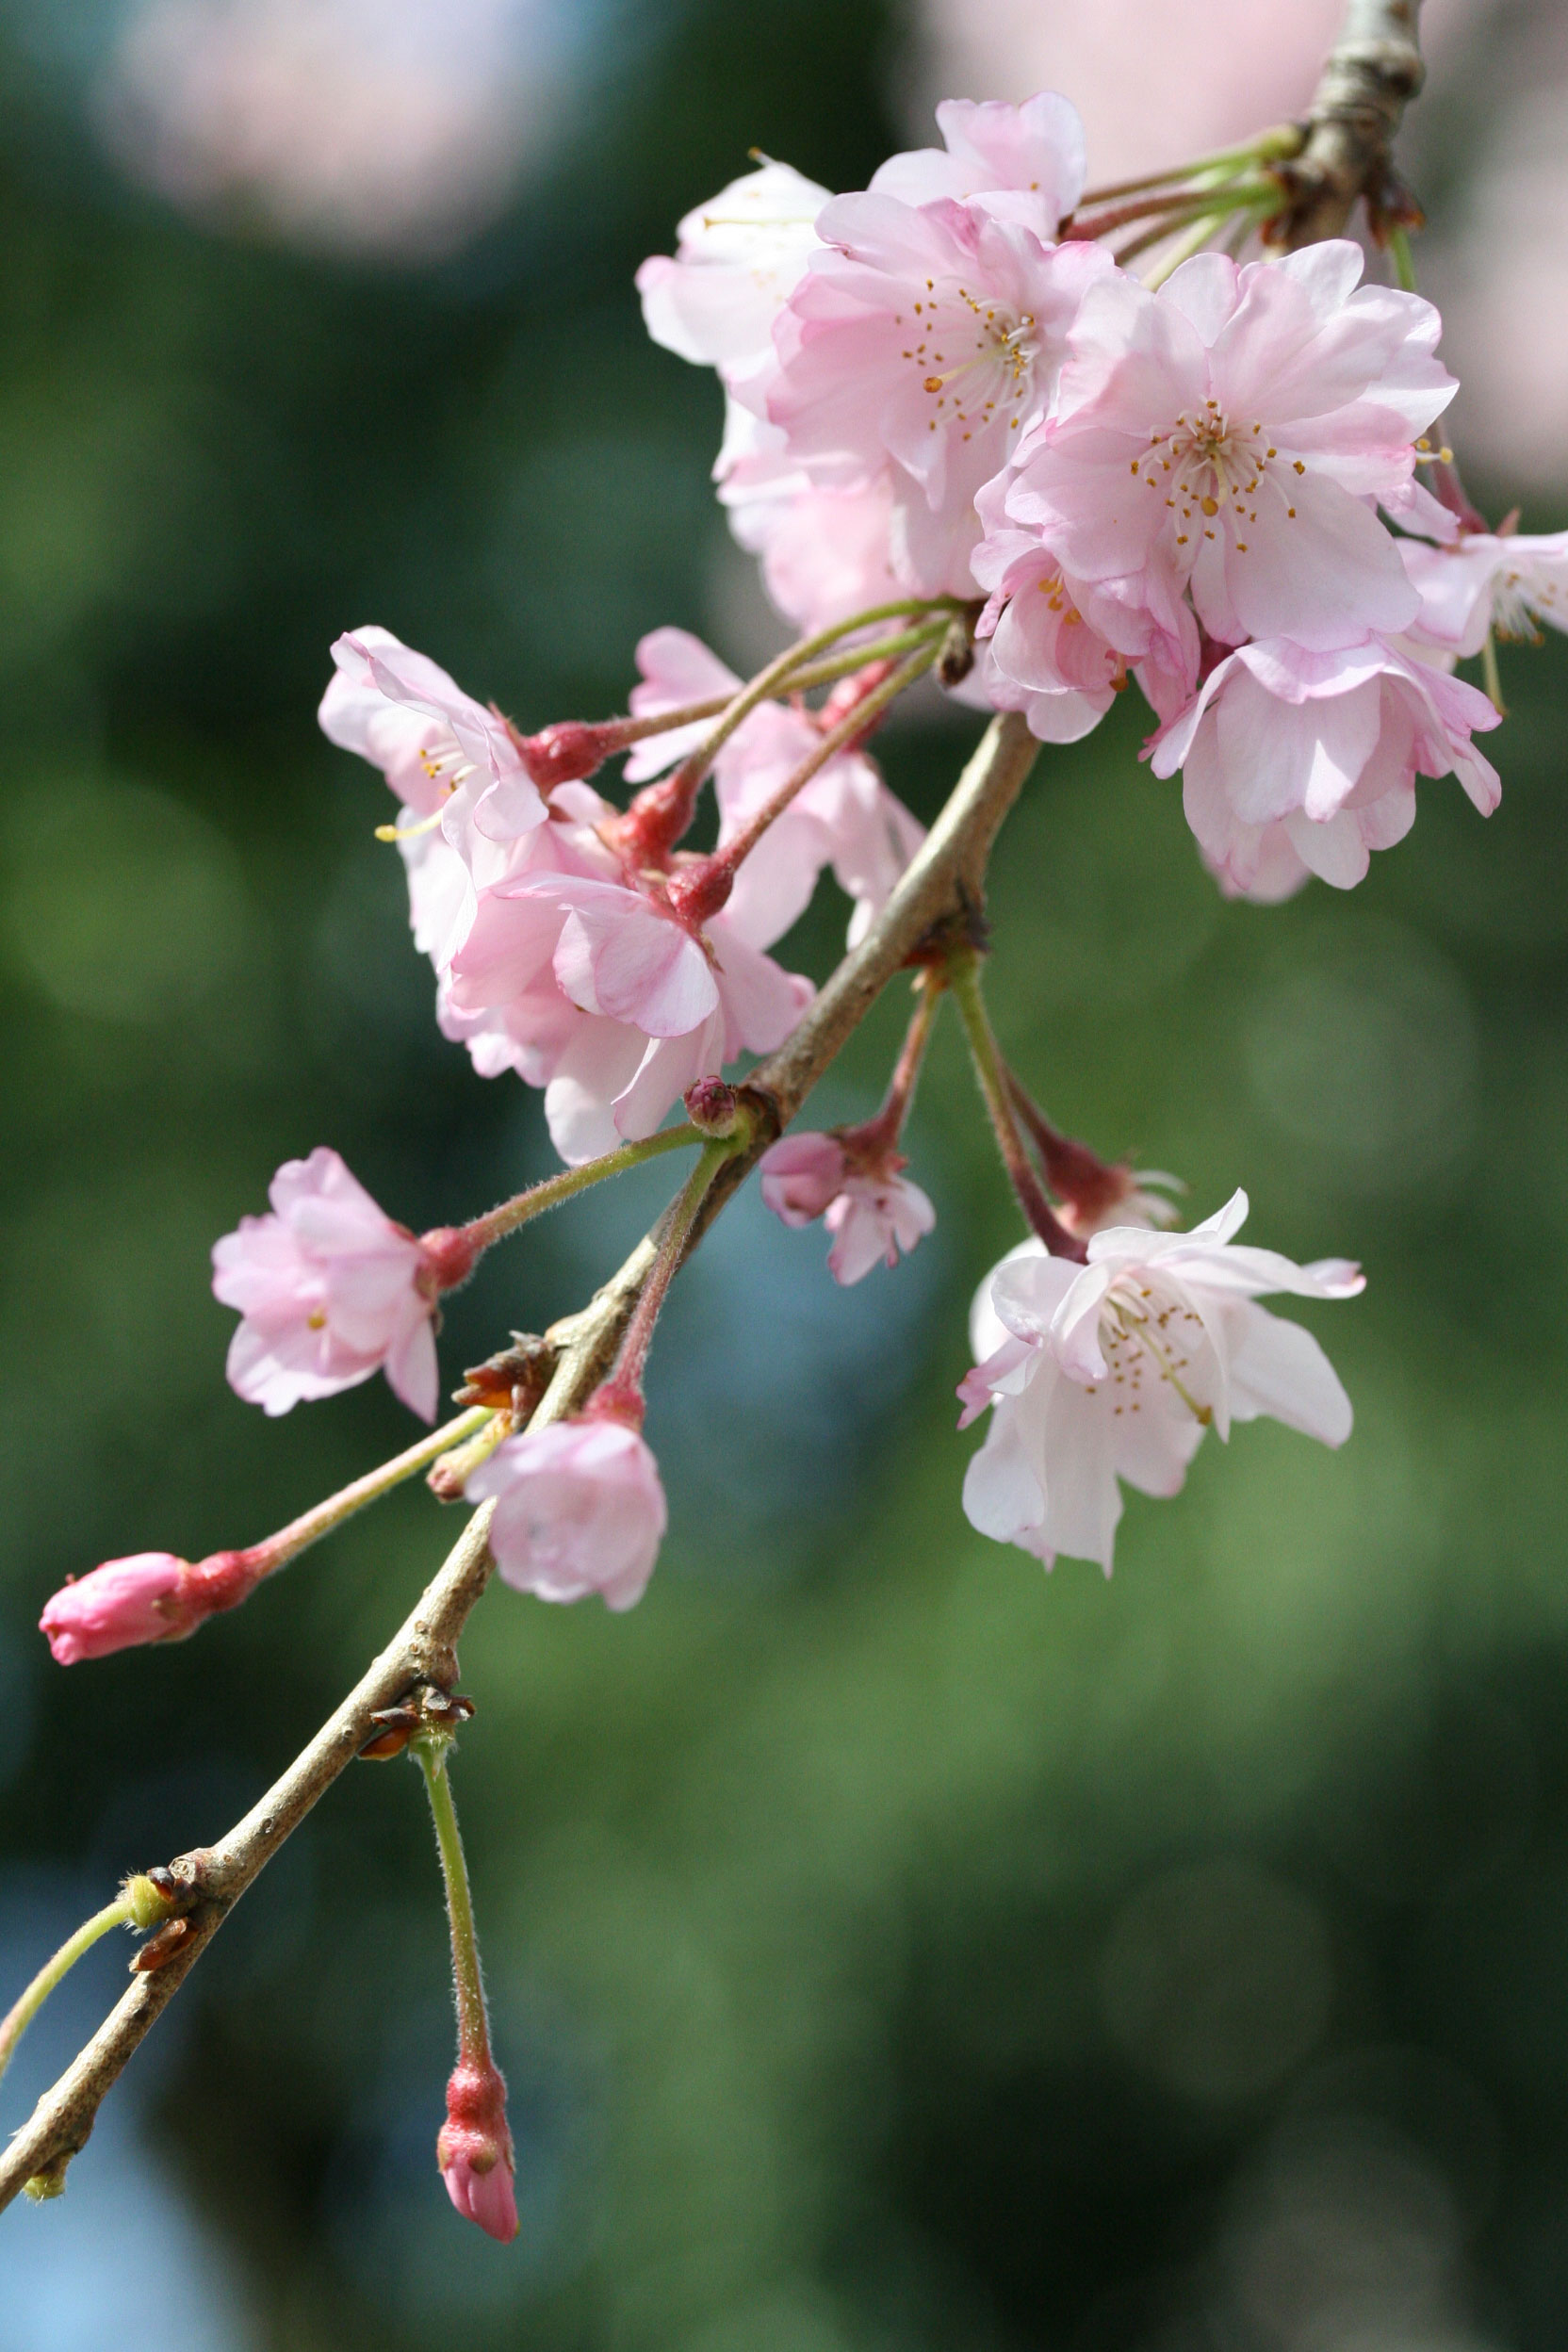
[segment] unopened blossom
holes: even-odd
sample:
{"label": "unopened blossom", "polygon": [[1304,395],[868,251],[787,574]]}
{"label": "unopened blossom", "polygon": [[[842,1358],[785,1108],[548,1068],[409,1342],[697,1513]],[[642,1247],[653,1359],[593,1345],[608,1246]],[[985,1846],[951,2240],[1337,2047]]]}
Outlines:
{"label": "unopened blossom", "polygon": [[942,101],[934,112],[945,147],[903,153],[887,160],[872,177],[869,190],[918,205],[943,199],[960,202],[1009,192],[1019,199],[1018,214],[1044,238],[1054,238],[1062,220],[1075,208],[1084,190],[1086,161],[1083,123],[1073,104],[1058,92],[1045,90],[1016,106],[1005,102]]}
{"label": "unopened blossom", "polygon": [[1155,775],[1184,774],[1184,808],[1205,858],[1229,891],[1272,901],[1288,894],[1314,874],[1341,889],[1364,879],[1372,851],[1390,846],[1407,832],[1415,815],[1415,776],[1453,773],[1482,815],[1493,811],[1501,792],[1496,771],[1472,743],[1472,731],[1496,726],[1499,714],[1484,694],[1425,662],[1409,661],[1374,636],[1339,652],[1310,652],[1284,640],[1249,644],[1220,662],[1182,714],[1153,738],[1150,755]]}
{"label": "unopened blossom", "polygon": [[961,1427],[992,1407],[987,1440],[971,1462],[963,1489],[966,1513],[982,1533],[1021,1545],[1051,1565],[1058,1553],[1098,1561],[1109,1575],[1121,1503],[1119,1479],[1154,1495],[1174,1494],[1208,1426],[1226,1439],[1232,1423],[1267,1415],[1335,1447],[1350,1434],[1350,1401],[1314,1336],[1255,1303],[1269,1293],[1343,1299],[1364,1286],[1359,1269],[1343,1259],[1299,1266],[1280,1255],[1233,1243],[1249,1206],[1240,1190],[1220,1212],[1188,1233],[1112,1227],[1090,1239],[1086,1266],[1045,1254],[1016,1255],[989,1276],[976,1302],[976,1353],[1001,1330],[1004,1333],[958,1390],[966,1409]]}
{"label": "unopened blossom", "polygon": [[500,2243],[511,2243],[519,2227],[514,2195],[514,2153],[505,2111],[505,2082],[493,2062],[461,2059],[448,2083],[447,2117],[436,2142],[437,2164],[454,2209]]}
{"label": "unopened blossom", "polygon": [[[808,905],[819,873],[828,865],[855,906],[849,939],[853,945],[875,919],[923,837],[923,829],[885,784],[874,762],[859,750],[840,752],[814,775],[742,862],[724,911],[727,925],[755,948],[766,948],[790,928]],[[720,814],[718,847],[726,847],[817,747],[822,737],[817,717],[798,705],[768,700],[753,710],[721,747],[713,770]],[[630,696],[637,715],[740,692],[742,681],[694,635],[667,627],[647,634],[636,649],[642,681]],[[694,747],[711,722],[645,739],[628,761],[627,776],[634,783],[652,776]]]}
{"label": "unopened blossom", "polygon": [[798,1229],[821,1217],[833,1239],[827,1266],[842,1287],[858,1282],[879,1263],[892,1268],[936,1223],[935,1208],[924,1192],[901,1175],[907,1161],[891,1150],[857,1155],[836,1135],[804,1131],[784,1136],[765,1152],[760,1166],[762,1200],[785,1224]]}
{"label": "unopened blossom", "polygon": [[1479,654],[1489,630],[1501,637],[1539,640],[1541,623],[1568,632],[1568,533],[1506,535],[1469,531],[1438,547],[1407,537],[1398,546],[1409,579],[1421,596],[1420,612],[1408,633],[1416,642],[1461,658]]}
{"label": "unopened blossom", "polygon": [[612,1418],[584,1418],[550,1424],[506,1440],[469,1479],[466,1491],[470,1500],[497,1499],[489,1541],[499,1573],[509,1584],[552,1602],[572,1602],[597,1592],[612,1610],[627,1610],[641,1598],[653,1569],[667,1522],[667,1509],[655,1458],[639,1431]]}
{"label": "unopened blossom", "polygon": [[1145,612],[1169,634],[1185,588],[1208,634],[1225,644],[1283,635],[1307,647],[1333,648],[1370,629],[1397,631],[1414,618],[1418,600],[1372,501],[1396,496],[1413,472],[1417,439],[1452,397],[1454,383],[1432,354],[1441,323],[1432,305],[1394,287],[1359,285],[1364,256],[1349,240],[1329,240],[1279,259],[1240,267],[1220,253],[1195,255],[1153,293],[1118,270],[1089,286],[1071,327],[1054,410],[1021,451],[1005,511],[1092,592],[1102,628],[1111,606]]}
{"label": "unopened blossom", "polygon": [[190,1564],[172,1555],[155,1550],[107,1561],[78,1580],[69,1582],[47,1602],[40,1622],[57,1663],[67,1665],[109,1655],[123,1648],[169,1639],[189,1630],[182,1588]]}
{"label": "unopened blossom", "polygon": [[437,1360],[432,1324],[436,1284],[418,1239],[385,1216],[332,1149],[318,1147],[307,1160],[286,1162],[270,1185],[270,1215],[243,1218],[237,1230],[213,1247],[214,1294],[243,1316],[230,1345],[226,1375],[238,1395],[275,1416],[300,1401],[336,1394],[384,1369],[395,1394],[426,1420],[433,1420],[438,1390]]}
{"label": "unopened blossom", "polygon": [[775,334],[779,367],[767,390],[766,416],[784,432],[786,451],[820,485],[857,489],[888,475],[893,492],[892,566],[910,592],[972,595],[970,558],[980,532],[973,503],[980,487],[1006,465],[1049,403],[1070,329],[1090,286],[1114,270],[1103,250],[1087,242],[1048,247],[1002,197],[911,205],[887,194],[838,198],[817,223],[824,242],[782,312]]}

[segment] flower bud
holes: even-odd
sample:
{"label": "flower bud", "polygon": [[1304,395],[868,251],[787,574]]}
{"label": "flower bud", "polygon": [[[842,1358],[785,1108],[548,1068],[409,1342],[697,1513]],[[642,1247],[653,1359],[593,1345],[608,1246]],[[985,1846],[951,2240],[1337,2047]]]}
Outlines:
{"label": "flower bud", "polygon": [[698,1079],[686,1092],[683,1102],[689,1119],[703,1135],[717,1139],[727,1138],[734,1135],[740,1122],[740,1115],[735,1089],[716,1075]]}
{"label": "flower bud", "polygon": [[514,2186],[514,2156],[505,2115],[505,2082],[498,2068],[487,2059],[481,2063],[461,2061],[450,2077],[447,2096],[447,2121],[437,2138],[436,2160],[454,2208],[500,2243],[510,2243],[519,2230]]}
{"label": "flower bud", "polygon": [[223,1551],[194,1564],[164,1552],[147,1552],[105,1562],[79,1580],[72,1579],[47,1602],[39,1623],[57,1662],[66,1665],[110,1655],[126,1647],[188,1638],[208,1615],[232,1608],[246,1598],[270,1564],[264,1545],[250,1551]]}

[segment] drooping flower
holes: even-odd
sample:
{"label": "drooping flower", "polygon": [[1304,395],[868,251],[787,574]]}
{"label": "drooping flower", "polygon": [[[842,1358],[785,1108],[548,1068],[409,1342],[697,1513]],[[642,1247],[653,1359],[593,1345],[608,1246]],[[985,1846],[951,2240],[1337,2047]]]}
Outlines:
{"label": "drooping flower", "polygon": [[1485,815],[1495,808],[1501,789],[1496,773],[1471,742],[1472,731],[1496,726],[1499,714],[1482,694],[1429,664],[1405,659],[1377,637],[1336,652],[1311,652],[1283,640],[1245,645],[1218,664],[1183,712],[1152,739],[1149,755],[1156,776],[1184,772],[1184,807],[1206,859],[1231,892],[1271,900],[1286,896],[1314,874],[1336,887],[1348,889],[1365,877],[1371,851],[1390,846],[1407,832],[1415,815],[1415,776],[1456,774],[1470,800]]}
{"label": "drooping flower", "polygon": [[[923,837],[923,829],[885,784],[875,764],[863,752],[849,749],[825,763],[743,861],[724,912],[729,929],[753,947],[764,950],[792,926],[809,902],[819,873],[828,865],[854,906],[849,942],[854,945],[874,922]],[[720,815],[718,848],[727,846],[821,742],[818,719],[802,707],[769,700],[751,712],[721,748],[713,771]],[[639,716],[739,691],[742,681],[696,639],[678,629],[661,629],[643,638],[636,651],[643,682],[631,693],[631,708]],[[701,725],[644,740],[627,764],[628,780],[642,782],[686,755],[706,730]]]}
{"label": "drooping flower", "polygon": [[492,2061],[460,2060],[448,2083],[447,2117],[436,2142],[436,2161],[454,2209],[504,2245],[515,2238],[519,2227],[514,2190],[514,2153],[505,2110],[506,2083]]}
{"label": "drooping flower", "polygon": [[433,815],[460,788],[467,784],[475,825],[487,838],[509,841],[543,823],[547,810],[517,743],[502,720],[464,693],[444,670],[380,627],[368,626],[338,638],[332,649],[336,671],[323,696],[318,717],[329,740],[379,766],[400,802],[419,817]]}
{"label": "drooping flower", "polygon": [[243,1316],[230,1345],[226,1374],[236,1392],[271,1415],[357,1384],[383,1367],[395,1394],[426,1420],[433,1420],[438,1390],[437,1360],[432,1324],[436,1286],[419,1241],[383,1212],[332,1149],[318,1147],[307,1160],[286,1162],[270,1185],[270,1215],[243,1218],[237,1231],[220,1239],[213,1249],[215,1296]]}
{"label": "drooping flower", "polygon": [[641,1598],[652,1572],[667,1522],[667,1510],[655,1458],[639,1431],[613,1418],[585,1418],[550,1424],[506,1440],[467,1482],[468,1499],[497,1498],[489,1541],[499,1573],[508,1583],[548,1601],[572,1602],[597,1592],[612,1610],[628,1610]]}
{"label": "drooping flower", "polygon": [[699,1078],[715,1074],[741,1051],[770,1053],[787,1037],[812,993],[809,982],[785,971],[741,938],[722,912],[697,937],[652,891],[570,874],[530,874],[483,892],[472,930],[451,967],[450,997],[458,1012],[482,1010],[485,1020],[509,1032],[528,1031],[535,1051],[529,1077],[546,1086],[546,1115],[557,1151],[574,1164],[656,1131],[672,1104]]}
{"label": "drooping flower", "polygon": [[1540,623],[1568,632],[1568,533],[1505,535],[1468,531],[1441,547],[1408,538],[1398,542],[1406,571],[1421,598],[1420,612],[1408,632],[1412,639],[1461,659],[1479,653],[1489,629],[1503,637],[1540,640]]}
{"label": "drooping flower", "polygon": [[1239,1190],[1220,1212],[1188,1233],[1110,1228],[1090,1239],[1086,1266],[1042,1254],[1015,1255],[988,1277],[975,1303],[976,1354],[1001,1325],[1005,1336],[962,1383],[963,1427],[992,1406],[991,1427],[965,1478],[964,1510],[979,1531],[1034,1552],[1050,1566],[1058,1553],[1097,1560],[1109,1575],[1121,1502],[1119,1478],[1156,1496],[1176,1494],[1206,1427],[1228,1438],[1231,1423],[1267,1415],[1335,1447],[1350,1434],[1351,1409],[1342,1385],[1312,1334],[1254,1303],[1269,1293],[1342,1299],[1364,1287],[1359,1268],[1340,1259],[1300,1266],[1276,1253],[1233,1243],[1249,1205]]}
{"label": "drooping flower", "polygon": [[1418,437],[1446,404],[1456,385],[1432,354],[1441,323],[1432,306],[1394,287],[1359,286],[1364,256],[1348,240],[1330,240],[1271,262],[1239,266],[1216,253],[1189,259],[1154,293],[1117,270],[1088,287],[1070,333],[1054,410],[1021,450],[1005,508],[1012,522],[1033,532],[1084,589],[1151,616],[1168,636],[1178,630],[1177,604],[1187,585],[1203,628],[1223,644],[1283,635],[1309,648],[1336,648],[1370,629],[1398,631],[1415,616],[1417,598],[1372,500],[1396,497],[1412,476]]}
{"label": "drooping flower", "polygon": [[924,1192],[901,1175],[907,1160],[891,1150],[856,1154],[839,1135],[801,1131],[782,1137],[761,1158],[760,1168],[763,1202],[788,1226],[800,1228],[821,1217],[834,1241],[827,1264],[835,1281],[847,1287],[858,1282],[879,1262],[892,1268],[936,1223],[935,1208]]}
{"label": "drooping flower", "polygon": [[783,433],[786,451],[821,486],[861,490],[886,477],[892,490],[891,567],[910,592],[924,595],[973,593],[970,559],[980,533],[973,502],[981,486],[1004,467],[1048,406],[1070,326],[1089,288],[1115,268],[1102,249],[1086,242],[1049,247],[1004,195],[910,205],[889,194],[869,193],[835,200],[818,219],[825,249],[813,255],[775,329],[779,366],[767,385],[766,414]]}

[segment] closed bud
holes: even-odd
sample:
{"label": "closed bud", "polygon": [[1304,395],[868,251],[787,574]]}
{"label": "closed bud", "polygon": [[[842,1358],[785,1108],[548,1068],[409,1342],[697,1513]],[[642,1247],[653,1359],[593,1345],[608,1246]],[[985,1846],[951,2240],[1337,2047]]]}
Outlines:
{"label": "closed bud", "polygon": [[684,1093],[683,1102],[690,1121],[701,1134],[715,1139],[727,1138],[735,1134],[741,1117],[735,1089],[718,1076],[708,1076],[697,1081]]}
{"label": "closed bud", "polygon": [[514,2156],[505,2113],[505,2082],[492,2061],[461,2061],[449,2081],[446,2120],[436,2143],[437,2163],[454,2208],[500,2243],[509,2243],[517,2235],[518,2226],[514,2182]]}

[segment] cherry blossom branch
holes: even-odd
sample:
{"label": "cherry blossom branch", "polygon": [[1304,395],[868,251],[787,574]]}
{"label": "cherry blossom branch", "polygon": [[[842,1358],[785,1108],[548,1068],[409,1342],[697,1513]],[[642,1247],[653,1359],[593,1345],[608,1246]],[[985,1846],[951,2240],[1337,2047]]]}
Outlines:
{"label": "cherry blossom branch", "polygon": [[[0,2211],[31,2181],[57,2189],[67,2164],[87,2142],[100,2104],[231,1910],[273,1855],[376,1732],[372,1719],[424,1682],[449,1691],[458,1677],[455,1645],[492,1573],[488,1536],[492,1504],[477,1511],[402,1626],[313,1740],[270,1789],[215,1847],[190,1851],[169,1866],[169,1878],[188,1905],[188,1932],[163,1966],[139,1975],[107,2019],[36,2107],[0,2159]],[[722,1164],[701,1202],[682,1255],[687,1255],[771,1140],[787,1124],[894,974],[956,918],[977,907],[991,845],[1039,749],[1021,715],[993,718],[939,817],[864,939],[839,965],[785,1044],[752,1072],[744,1091],[759,1114],[751,1138]],[[543,1427],[580,1410],[608,1370],[658,1253],[662,1225],[644,1238],[585,1308],[545,1334],[556,1367],[531,1424]]]}
{"label": "cherry blossom branch", "polygon": [[1421,0],[1348,0],[1340,36],[1327,62],[1306,119],[1306,141],[1299,155],[1275,167],[1290,201],[1272,238],[1289,252],[1345,233],[1357,200],[1365,199],[1376,234],[1385,222],[1418,218],[1399,185],[1392,158],[1392,145],[1408,104],[1419,93],[1426,74],[1418,41]]}

